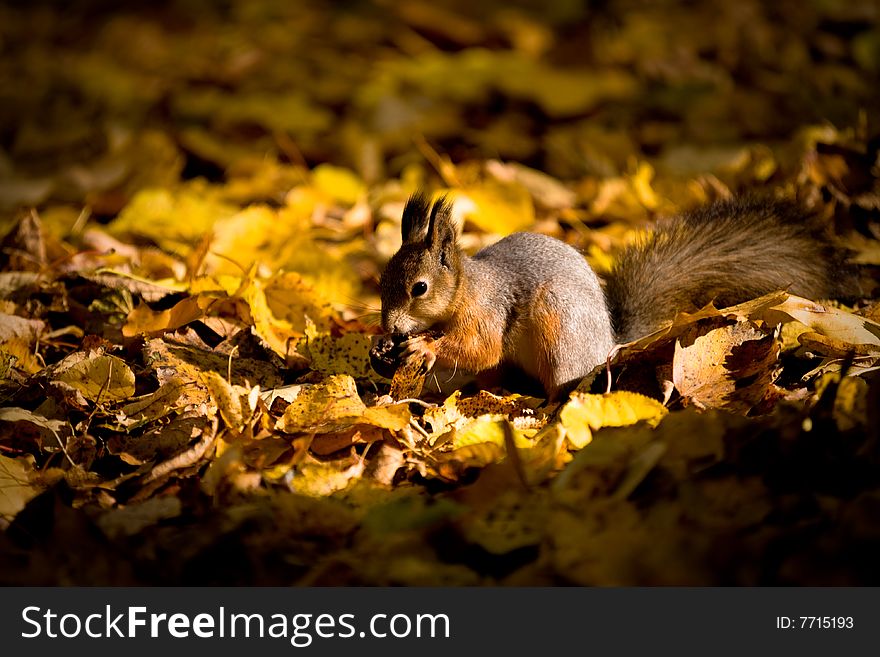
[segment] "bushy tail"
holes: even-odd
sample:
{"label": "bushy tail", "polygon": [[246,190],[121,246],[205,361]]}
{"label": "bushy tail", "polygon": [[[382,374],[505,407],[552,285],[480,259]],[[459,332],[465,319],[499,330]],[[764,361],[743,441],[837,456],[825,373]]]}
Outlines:
{"label": "bushy tail", "polygon": [[654,330],[681,310],[693,310],[713,301],[717,307],[729,306],[781,289],[815,300],[853,295],[857,288],[854,268],[846,263],[847,251],[834,246],[814,219],[793,202],[751,198],[741,198],[717,202],[684,214],[659,227],[643,242],[623,250],[606,281],[606,294],[618,344],[634,340]]}

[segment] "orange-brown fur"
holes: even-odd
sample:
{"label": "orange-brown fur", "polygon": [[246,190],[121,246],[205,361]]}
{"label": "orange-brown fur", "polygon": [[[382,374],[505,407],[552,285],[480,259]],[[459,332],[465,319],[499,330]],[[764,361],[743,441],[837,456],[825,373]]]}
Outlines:
{"label": "orange-brown fur", "polygon": [[554,307],[544,286],[536,293],[531,315],[533,339],[536,347],[537,375],[549,396],[553,397],[556,391],[557,385],[555,375],[558,365],[556,359],[555,350],[561,339],[561,323],[558,309]]}
{"label": "orange-brown fur", "polygon": [[439,362],[445,366],[477,372],[494,367],[501,362],[503,353],[503,342],[502,327],[491,324],[489,315],[473,301],[473,296],[467,293],[463,286],[458,292],[456,310],[451,319],[440,326],[444,335],[433,343],[433,348]]}

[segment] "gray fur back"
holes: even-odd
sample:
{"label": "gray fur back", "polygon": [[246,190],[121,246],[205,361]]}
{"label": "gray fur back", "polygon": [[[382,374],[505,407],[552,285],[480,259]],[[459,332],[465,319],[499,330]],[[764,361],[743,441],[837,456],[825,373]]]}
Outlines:
{"label": "gray fur back", "polygon": [[[565,386],[585,376],[598,364],[605,361],[614,342],[610,318],[599,279],[579,252],[561,241],[540,234],[516,233],[482,250],[466,263],[469,279],[482,303],[509,310],[503,331],[505,357],[519,365],[528,373],[541,379],[540,367],[545,369],[543,380],[547,384],[548,372],[552,372],[552,385]],[[540,351],[542,343],[548,350]]]}

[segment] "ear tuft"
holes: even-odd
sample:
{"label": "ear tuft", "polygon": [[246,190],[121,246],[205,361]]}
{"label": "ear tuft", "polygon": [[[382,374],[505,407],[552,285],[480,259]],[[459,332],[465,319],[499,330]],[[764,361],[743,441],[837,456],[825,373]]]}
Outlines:
{"label": "ear tuft", "polygon": [[447,195],[443,195],[433,205],[431,209],[427,233],[427,243],[431,246],[444,244],[455,241],[455,231],[452,220],[452,205]]}
{"label": "ear tuft", "polygon": [[402,236],[404,244],[418,241],[425,238],[429,226],[430,201],[426,195],[420,191],[411,195],[404,208],[402,219]]}

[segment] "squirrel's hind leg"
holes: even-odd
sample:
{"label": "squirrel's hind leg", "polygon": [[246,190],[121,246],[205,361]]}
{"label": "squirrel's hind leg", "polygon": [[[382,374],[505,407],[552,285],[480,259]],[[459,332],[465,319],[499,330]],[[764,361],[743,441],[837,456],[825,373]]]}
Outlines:
{"label": "squirrel's hind leg", "polygon": [[562,401],[596,366],[605,361],[614,344],[613,336],[607,314],[596,312],[598,306],[604,307],[604,301],[598,288],[594,295],[585,281],[583,298],[574,299],[549,287],[545,288],[535,297],[531,313],[532,338],[534,346],[535,372],[543,385],[550,401]]}

